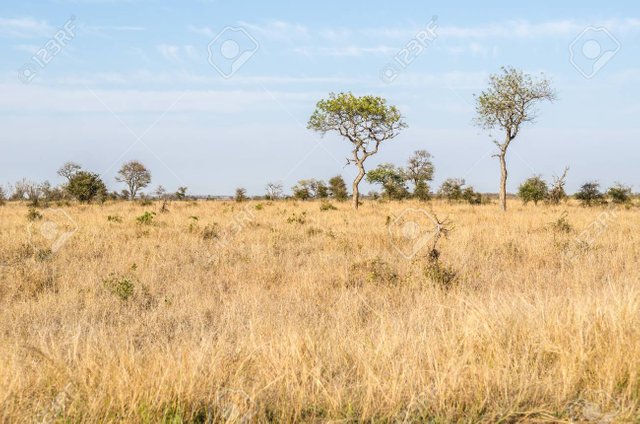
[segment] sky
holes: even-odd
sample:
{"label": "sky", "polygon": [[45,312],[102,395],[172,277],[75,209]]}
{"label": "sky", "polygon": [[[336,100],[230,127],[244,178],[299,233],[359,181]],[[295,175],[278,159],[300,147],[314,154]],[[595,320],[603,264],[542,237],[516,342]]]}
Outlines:
{"label": "sky", "polygon": [[523,129],[508,151],[509,191],[513,192],[524,179],[537,174],[549,180],[570,166],[566,187],[572,192],[587,180],[599,180],[604,188],[621,181],[640,192],[640,125],[640,4],[636,1],[548,1],[526,2],[330,0],[321,2],[201,0],[165,1],[139,0],[26,0],[0,3],[0,185],[24,179],[62,183],[55,171],[69,159],[102,176],[111,190],[124,188],[114,180],[121,163],[136,159],[147,165],[153,177],[152,189],[161,184],[170,191],[185,185],[192,194],[232,195],[236,187],[245,187],[250,195],[262,195],[268,182],[281,182],[287,190],[302,178],[326,179],[339,174],[352,181],[356,171],[345,163],[351,149],[347,141],[329,133],[324,137],[305,128],[317,101],[335,92],[382,96],[399,108],[409,127],[367,161],[367,170],[386,162],[403,165],[414,150],[426,149],[434,156],[436,188],[445,178],[461,178],[481,192],[498,191],[499,167],[491,133],[474,126],[474,96],[486,87],[489,75],[508,65],[551,79],[559,98],[553,103],[541,104],[536,122]]}

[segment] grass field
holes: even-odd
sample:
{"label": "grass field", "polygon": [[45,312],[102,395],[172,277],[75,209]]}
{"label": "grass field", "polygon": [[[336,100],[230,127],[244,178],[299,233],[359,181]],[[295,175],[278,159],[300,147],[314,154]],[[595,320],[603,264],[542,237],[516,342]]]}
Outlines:
{"label": "grass field", "polygon": [[[320,202],[250,202],[183,202],[169,204],[169,213],[159,213],[159,205],[116,203],[41,209],[42,219],[28,221],[26,204],[10,203],[0,208],[0,333],[0,420],[4,422],[159,422],[312,422],[389,421],[426,422],[637,422],[640,410],[640,223],[638,209],[583,208],[575,205],[525,207],[513,200],[508,213],[499,213],[496,205],[475,206],[409,202],[365,202],[356,214],[347,204],[333,203],[337,209],[321,210]],[[451,221],[449,237],[440,239],[438,264],[429,258],[429,217],[419,209]],[[403,232],[412,221],[418,233]]]}

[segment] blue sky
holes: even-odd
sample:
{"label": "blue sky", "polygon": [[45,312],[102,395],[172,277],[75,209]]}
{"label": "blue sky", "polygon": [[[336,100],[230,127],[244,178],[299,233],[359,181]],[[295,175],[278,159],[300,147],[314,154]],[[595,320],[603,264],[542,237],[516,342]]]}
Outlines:
{"label": "blue sky", "polygon": [[[334,136],[322,138],[305,128],[316,101],[332,92],[381,95],[400,108],[410,127],[368,161],[368,170],[385,161],[402,165],[415,149],[426,149],[434,155],[437,185],[447,177],[463,178],[481,192],[497,192],[499,171],[490,135],[473,126],[473,94],[482,91],[489,75],[506,65],[549,76],[558,92],[558,102],[542,105],[537,123],[524,129],[509,152],[510,191],[531,174],[540,174],[549,179],[569,165],[568,189],[573,190],[587,180],[598,179],[605,187],[619,180],[640,191],[640,154],[638,116],[640,109],[640,7],[637,2],[590,1],[486,2],[363,1],[279,2],[243,1],[59,0],[4,2],[0,6],[0,65],[2,148],[0,155],[0,185],[23,178],[61,182],[55,171],[65,160],[73,160],[102,175],[111,189],[121,189],[113,179],[122,161],[140,159],[151,169],[155,182],[172,191],[184,184],[195,194],[229,194],[240,185],[253,194],[263,194],[266,182],[282,182],[287,189],[302,178],[327,178],[340,173],[349,181],[355,172],[344,164],[350,145]],[[393,82],[380,77],[389,63],[394,65]],[[434,40],[420,44],[420,36],[430,26]]]}

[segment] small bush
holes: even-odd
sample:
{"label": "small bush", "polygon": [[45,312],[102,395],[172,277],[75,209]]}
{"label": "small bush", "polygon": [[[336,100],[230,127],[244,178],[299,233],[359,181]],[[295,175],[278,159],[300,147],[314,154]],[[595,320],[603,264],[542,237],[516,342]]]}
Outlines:
{"label": "small bush", "polygon": [[131,274],[123,275],[117,274],[112,272],[104,281],[103,279],[103,284],[107,290],[119,298],[120,300],[125,301],[129,300],[134,294],[136,279]]}
{"label": "small bush", "polygon": [[220,236],[220,227],[217,223],[213,223],[213,224],[205,226],[202,231],[201,233],[203,240],[209,240],[218,239]]}
{"label": "small bush", "polygon": [[153,225],[156,214],[155,212],[150,212],[146,211],[144,214],[136,218],[137,223],[141,225]]}
{"label": "small bush", "polygon": [[287,220],[287,223],[290,223],[305,224],[306,220],[306,212],[303,211],[300,215],[295,214],[295,213],[290,216]]}
{"label": "small bush", "polygon": [[617,182],[613,187],[609,188],[606,195],[610,198],[613,203],[618,204],[627,204],[631,202],[632,189]]}
{"label": "small bush", "polygon": [[570,233],[573,229],[571,225],[567,219],[568,213],[565,211],[558,219],[550,224],[551,229],[555,232]]}
{"label": "small bush", "polygon": [[121,223],[123,218],[117,215],[110,215],[106,217],[108,222]]}
{"label": "small bush", "polygon": [[30,208],[28,211],[27,216],[27,220],[31,222],[41,220],[43,219],[43,215],[35,209],[34,208]]}
{"label": "small bush", "polygon": [[373,259],[356,263],[350,267],[349,278],[350,284],[358,286],[362,285],[364,283],[368,283],[388,285],[396,285],[399,277],[391,265],[379,258],[375,258]]}
{"label": "small bush", "polygon": [[320,210],[322,211],[337,210],[337,208],[332,204],[328,201],[322,201],[321,205],[320,206]]}

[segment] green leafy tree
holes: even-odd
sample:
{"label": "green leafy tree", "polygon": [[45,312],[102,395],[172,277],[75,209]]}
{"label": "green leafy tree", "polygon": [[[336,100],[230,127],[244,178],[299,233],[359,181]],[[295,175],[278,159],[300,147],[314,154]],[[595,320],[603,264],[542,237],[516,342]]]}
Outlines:
{"label": "green leafy tree", "polygon": [[294,199],[303,200],[309,200],[312,196],[310,184],[310,180],[300,180],[296,185],[292,187],[292,191]]}
{"label": "green leafy tree", "polygon": [[614,186],[610,187],[607,191],[607,196],[611,199],[613,203],[618,204],[626,204],[631,201],[632,191],[631,187],[624,185],[620,183],[616,183]]}
{"label": "green leafy tree", "polygon": [[406,186],[406,182],[403,170],[396,168],[393,164],[387,163],[380,165],[366,174],[366,178],[367,182],[375,184],[381,184],[383,189],[383,197],[390,199],[403,199],[408,197],[409,193]]}
{"label": "green leafy tree", "polygon": [[475,121],[477,125],[489,131],[494,130],[502,131],[504,135],[503,141],[493,140],[499,150],[495,156],[500,160],[501,175],[499,196],[502,210],[506,212],[506,189],[508,173],[506,163],[507,149],[517,136],[524,124],[534,122],[537,114],[536,105],[542,101],[553,101],[557,98],[549,80],[543,77],[536,81],[529,75],[510,67],[502,67],[502,74],[494,74],[490,76],[489,87],[476,98],[476,111],[477,115]]}
{"label": "green leafy tree", "polygon": [[532,202],[536,205],[541,201],[547,198],[549,190],[546,182],[539,176],[533,176],[520,185],[518,195],[522,200],[525,205],[530,202]]}
{"label": "green leafy tree", "polygon": [[597,181],[588,182],[583,184],[579,192],[575,194],[576,199],[580,200],[583,206],[589,206],[598,205],[606,202],[604,194],[600,192],[600,185]]}
{"label": "green leafy tree", "polygon": [[98,174],[93,173],[86,171],[80,171],[72,175],[66,187],[68,193],[82,203],[87,203],[96,200],[102,200],[106,198],[107,192],[106,186]]}
{"label": "green leafy tree", "polygon": [[128,188],[128,192],[130,200],[134,200],[138,192],[149,185],[151,181],[151,174],[147,168],[139,161],[129,161],[122,166],[118,173],[116,180],[117,182],[121,182],[126,184]]}
{"label": "green leafy tree", "polygon": [[463,200],[472,205],[477,205],[482,204],[482,197],[481,193],[476,192],[473,187],[467,187],[462,190],[462,194],[461,196]]}
{"label": "green leafy tree", "polygon": [[451,178],[446,180],[442,183],[438,193],[440,196],[446,199],[451,202],[455,201],[459,201],[463,199],[463,187],[465,184],[465,179],[459,179]]}
{"label": "green leafy tree", "polygon": [[380,97],[372,96],[357,97],[350,93],[343,93],[337,94],[331,93],[328,99],[318,101],[315,110],[308,121],[308,128],[324,135],[328,132],[336,132],[351,143],[352,156],[346,160],[348,164],[354,163],[359,171],[352,185],[352,200],[353,208],[357,210],[359,203],[359,185],[366,174],[364,165],[366,160],[377,153],[382,143],[395,138],[406,125],[400,113],[396,107],[387,105],[386,100]]}
{"label": "green leafy tree", "polygon": [[335,176],[328,180],[329,186],[328,188],[330,196],[339,201],[345,201],[348,197],[348,193],[345,181],[340,175]]}
{"label": "green leafy tree", "polygon": [[407,180],[412,182],[414,189],[413,196],[421,200],[428,200],[430,197],[430,189],[429,184],[433,179],[435,169],[432,160],[432,155],[425,150],[418,150],[409,158],[407,166],[404,171],[405,177]]}

